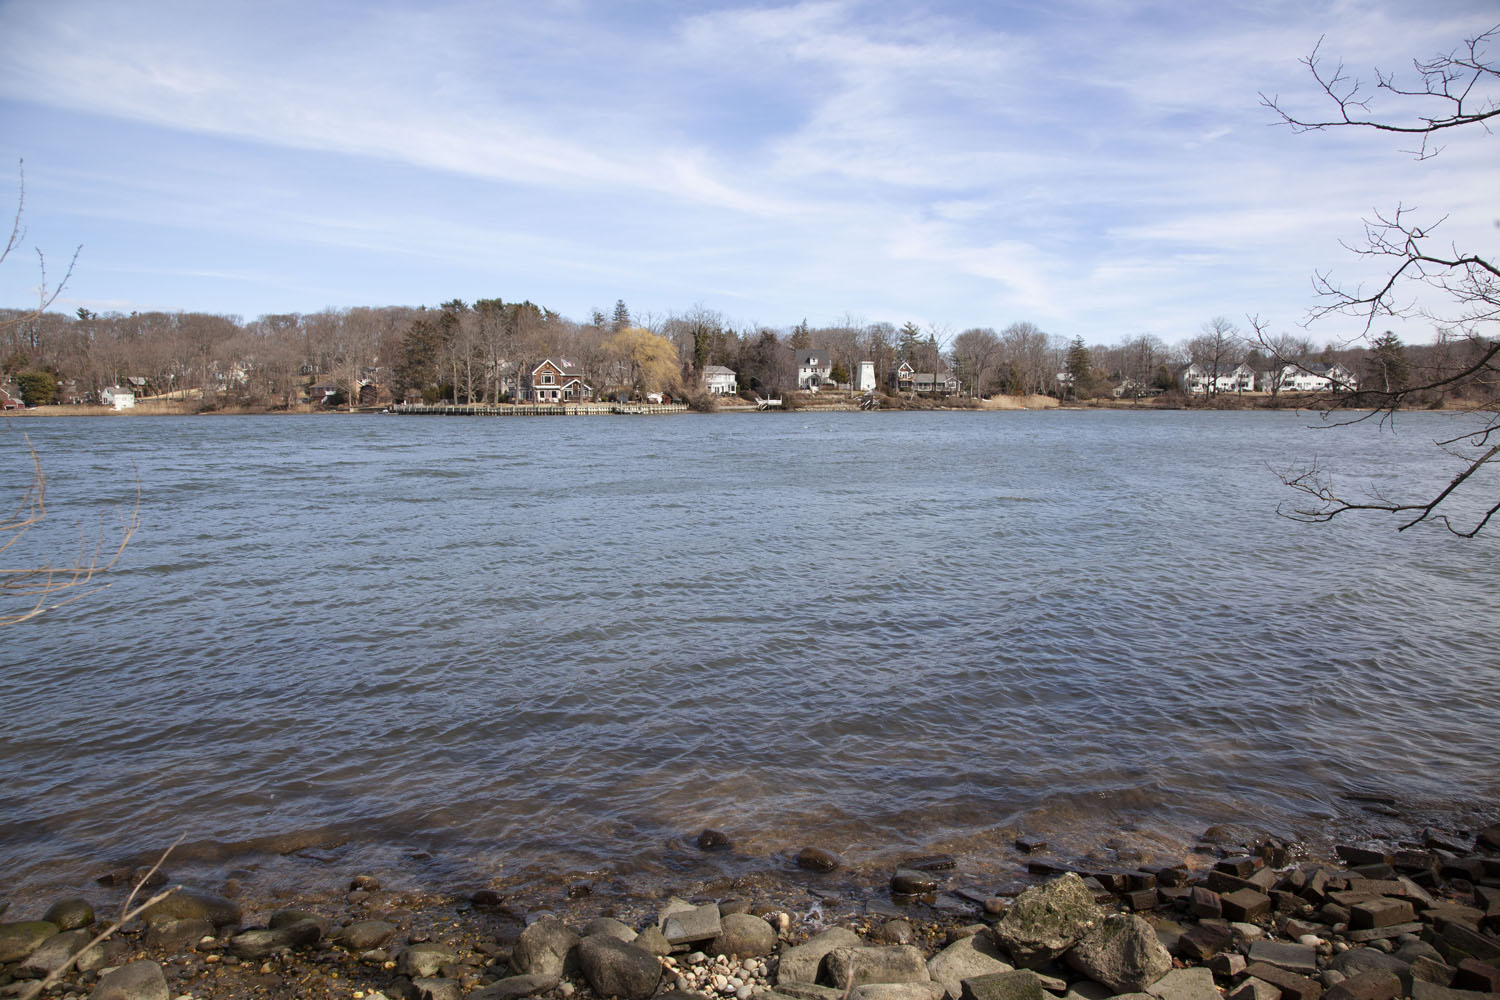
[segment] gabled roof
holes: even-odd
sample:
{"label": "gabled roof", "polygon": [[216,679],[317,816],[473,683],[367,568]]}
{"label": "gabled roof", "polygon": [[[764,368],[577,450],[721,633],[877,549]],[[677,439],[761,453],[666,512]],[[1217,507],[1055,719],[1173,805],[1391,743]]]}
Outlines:
{"label": "gabled roof", "polygon": [[733,370],[723,366],[715,365],[708,365],[703,370],[703,374],[708,375],[736,375]]}
{"label": "gabled roof", "polygon": [[808,350],[797,350],[796,355],[796,362],[799,367],[820,366],[830,363],[829,351],[820,349],[810,349]]}

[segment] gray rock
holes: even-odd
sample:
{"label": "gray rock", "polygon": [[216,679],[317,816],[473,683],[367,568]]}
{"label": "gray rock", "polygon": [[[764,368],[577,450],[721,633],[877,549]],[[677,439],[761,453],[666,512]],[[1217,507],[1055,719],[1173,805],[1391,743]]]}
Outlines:
{"label": "gray rock", "polygon": [[1317,952],[1315,948],[1306,945],[1264,940],[1252,942],[1248,955],[1250,963],[1262,962],[1301,975],[1314,975],[1317,971]]}
{"label": "gray rock", "polygon": [[364,920],[349,924],[332,935],[333,942],[351,951],[360,952],[383,947],[395,936],[397,929],[393,924],[380,920]]}
{"label": "gray rock", "polygon": [[1103,919],[1103,912],[1094,901],[1093,895],[1078,875],[1070,873],[1042,885],[1028,889],[1015,899],[993,931],[998,942],[1022,967],[1036,967],[1062,954]]}
{"label": "gray rock", "polygon": [[546,917],[526,927],[512,949],[511,965],[518,974],[562,977],[565,973],[569,954],[579,943],[579,936],[554,917]]}
{"label": "gray rock", "polygon": [[283,948],[308,947],[322,938],[322,929],[315,920],[301,920],[275,928],[249,930],[233,936],[228,943],[231,953],[242,959],[255,959],[264,957]]}
{"label": "gray rock", "polygon": [[313,922],[319,929],[319,937],[326,936],[332,927],[329,919],[323,915],[300,909],[282,909],[273,913],[266,926],[271,929],[277,929],[308,921]]}
{"label": "gray rock", "polygon": [[559,985],[561,977],[536,975],[520,975],[502,979],[470,994],[467,1000],[516,1000],[520,998],[534,996],[550,991]]}
{"label": "gray rock", "polygon": [[743,958],[766,956],[775,951],[777,944],[776,934],[764,918],[742,913],[724,915],[720,920],[721,928],[719,934],[713,939],[709,949],[710,953]]}
{"label": "gray rock", "polygon": [[858,947],[861,942],[859,936],[846,928],[833,927],[816,935],[801,945],[786,949],[781,954],[777,972],[776,983],[779,988],[794,983],[816,984],[822,960],[834,949]]}
{"label": "gray rock", "polygon": [[[17,966],[17,974],[22,978],[42,978],[61,967],[93,937],[89,931],[81,929],[58,932],[45,940],[32,953]],[[102,955],[96,947],[92,959],[102,960]]]}
{"label": "gray rock", "polygon": [[1409,963],[1399,957],[1381,952],[1371,948],[1355,948],[1336,956],[1331,962],[1330,968],[1348,977],[1374,971],[1390,971],[1399,975],[1407,971]]}
{"label": "gray rock", "polygon": [[214,935],[214,926],[208,921],[201,918],[189,918],[185,919],[163,919],[149,925],[145,935],[145,942],[148,948],[164,951],[179,951],[196,946],[203,938]]}
{"label": "gray rock", "polygon": [[94,908],[83,898],[71,898],[56,902],[47,911],[43,919],[56,925],[60,931],[65,931],[86,928],[93,924],[95,919]]}
{"label": "gray rock", "polygon": [[1454,989],[1437,985],[1420,980],[1414,980],[1411,985],[1410,1000],[1488,1000],[1496,994]]}
{"label": "gray rock", "polygon": [[1277,987],[1251,976],[1231,992],[1227,994],[1227,1000],[1280,1000],[1281,992]]}
{"label": "gray rock", "polygon": [[445,966],[451,966],[457,964],[457,955],[451,950],[438,943],[417,943],[401,951],[397,958],[396,970],[398,974],[414,978],[436,978]]}
{"label": "gray rock", "polygon": [[789,982],[784,984],[778,983],[775,991],[770,991],[769,995],[790,997],[794,1000],[844,1000],[844,991],[811,983],[795,982]]}
{"label": "gray rock", "polygon": [[856,988],[851,995],[852,1000],[942,1000],[946,995],[946,990],[940,983],[928,982],[889,983],[867,984]]}
{"label": "gray rock", "polygon": [[655,955],[605,934],[581,939],[577,950],[579,969],[592,990],[601,997],[620,997],[626,1000],[646,1000],[654,994],[662,976],[662,966]]}
{"label": "gray rock", "polygon": [[637,936],[637,932],[618,919],[607,917],[600,917],[591,921],[581,929],[581,937],[585,938],[601,934],[609,936],[626,943],[632,943]]}
{"label": "gray rock", "polygon": [[1217,990],[1210,970],[1201,967],[1195,968],[1176,969],[1168,973],[1151,986],[1146,992],[1159,1000],[1220,1000],[1220,995]]}
{"label": "gray rock", "polygon": [[685,908],[667,909],[663,911],[658,926],[666,940],[674,945],[711,941],[721,932],[721,916],[716,902],[697,906],[689,905]]}
{"label": "gray rock", "polygon": [[1132,914],[1111,914],[1082,937],[1076,945],[1066,952],[1066,961],[1074,969],[1119,993],[1143,991],[1172,969],[1172,957],[1157,937],[1153,928],[1143,919]]}
{"label": "gray rock", "polygon": [[48,921],[26,921],[0,924],[0,964],[18,961],[25,958],[38,948],[43,942],[59,932],[58,926]]}
{"label": "gray rock", "polygon": [[87,1000],[170,1000],[170,995],[162,968],[156,962],[141,959],[103,974]]}
{"label": "gray rock", "polygon": [[943,986],[950,1000],[958,1000],[962,993],[962,980],[969,978],[1014,970],[1013,966],[1003,958],[988,933],[972,935],[959,939],[929,959],[927,965],[930,978]]}
{"label": "gray rock", "polygon": [[822,981],[827,985],[848,990],[865,984],[927,982],[931,980],[924,957],[919,949],[909,945],[881,947],[846,947],[833,949],[824,959]]}
{"label": "gray rock", "polygon": [[404,992],[406,1000],[463,1000],[463,993],[459,981],[452,979],[428,977],[420,977],[412,980]]}
{"label": "gray rock", "polygon": [[1028,970],[1015,970],[1008,972],[995,973],[964,979],[962,986],[962,1000],[1045,1000],[1046,996],[1044,992],[1041,979]]}
{"label": "gray rock", "polygon": [[141,915],[147,924],[162,920],[202,918],[207,920],[216,927],[237,927],[241,923],[242,914],[239,906],[228,899],[210,894],[181,890],[154,904]]}
{"label": "gray rock", "polygon": [[647,926],[638,933],[630,943],[655,955],[664,956],[671,953],[672,947],[656,926]]}

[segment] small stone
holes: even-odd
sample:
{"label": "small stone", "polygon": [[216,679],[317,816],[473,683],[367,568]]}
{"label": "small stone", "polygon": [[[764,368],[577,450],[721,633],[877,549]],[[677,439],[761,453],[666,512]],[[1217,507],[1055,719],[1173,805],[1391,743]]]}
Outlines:
{"label": "small stone", "polygon": [[393,924],[382,920],[367,920],[354,922],[332,934],[332,941],[352,951],[361,952],[383,947],[395,936],[397,929]]}
{"label": "small stone", "polygon": [[1266,981],[1280,989],[1285,1000],[1320,1000],[1323,988],[1319,982],[1310,978],[1267,963],[1254,961],[1252,956],[1252,961],[1245,971],[1247,975]]}
{"label": "small stone", "polygon": [[901,895],[923,895],[935,892],[939,884],[936,878],[925,872],[905,869],[895,871],[890,883],[892,892]]}
{"label": "small stone", "polygon": [[1220,995],[1214,983],[1211,971],[1202,967],[1194,968],[1175,969],[1164,976],[1146,990],[1148,994],[1162,1000],[1218,1000]]}
{"label": "small stone", "polygon": [[127,964],[102,975],[94,989],[89,995],[89,1000],[170,1000],[170,994],[162,968],[158,963],[148,960],[141,960]]}
{"label": "small stone", "polygon": [[381,884],[377,878],[367,875],[354,876],[349,885],[349,889],[354,891],[375,892],[380,890]]}
{"label": "small stone", "polygon": [[419,943],[402,950],[397,959],[396,967],[398,974],[408,976],[414,979],[438,977],[444,966],[456,965],[458,958],[455,953],[442,945],[430,943]]}
{"label": "small stone", "polygon": [[796,863],[798,867],[809,871],[825,873],[834,871],[840,866],[841,860],[837,854],[818,847],[806,847],[800,851],[796,857]]}
{"label": "small stone", "polygon": [[89,927],[95,921],[95,910],[84,898],[71,898],[55,902],[47,911],[43,919],[56,925],[61,932]]}
{"label": "small stone", "polygon": [[699,849],[706,851],[724,851],[732,849],[732,841],[728,835],[720,831],[706,828],[702,830],[696,839],[696,843]]}

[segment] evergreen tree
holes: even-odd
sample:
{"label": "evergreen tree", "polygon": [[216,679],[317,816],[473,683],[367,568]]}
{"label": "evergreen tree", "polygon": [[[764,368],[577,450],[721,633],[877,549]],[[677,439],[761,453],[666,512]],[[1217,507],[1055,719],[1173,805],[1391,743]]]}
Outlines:
{"label": "evergreen tree", "polygon": [[1398,392],[1406,386],[1410,378],[1410,367],[1406,357],[1405,347],[1394,332],[1388,330],[1373,342],[1372,349],[1366,360],[1367,376],[1371,383],[1379,385],[1384,393]]}
{"label": "evergreen tree", "polygon": [[623,299],[618,299],[615,305],[613,316],[610,326],[611,333],[617,334],[631,326],[631,319],[630,314]]}
{"label": "evergreen tree", "polygon": [[1084,343],[1081,337],[1075,337],[1068,349],[1066,357],[1065,370],[1069,377],[1069,389],[1076,398],[1091,398],[1093,394],[1093,365],[1091,353]]}

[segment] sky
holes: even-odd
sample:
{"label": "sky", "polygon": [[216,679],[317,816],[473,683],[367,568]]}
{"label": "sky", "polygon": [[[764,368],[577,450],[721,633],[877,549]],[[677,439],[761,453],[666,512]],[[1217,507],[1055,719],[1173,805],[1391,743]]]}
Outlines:
{"label": "sky", "polygon": [[[943,334],[1028,320],[1061,337],[1108,345],[1145,332],[1177,344],[1217,315],[1335,343],[1361,332],[1359,322],[1333,317],[1302,331],[1316,271],[1350,283],[1374,276],[1340,244],[1359,240],[1362,219],[1404,204],[1465,248],[1493,253],[1500,238],[1500,136],[1452,133],[1440,157],[1418,162],[1399,138],[1358,129],[1294,134],[1259,103],[1262,92],[1309,116],[1328,111],[1302,60],[1315,46],[1363,79],[1451,49],[1500,21],[1493,0],[1309,0],[1160,4],[1097,0],[1046,2],[656,2],[652,0],[533,0],[529,2],[0,0],[0,191],[17,191],[24,159],[24,244],[0,266],[0,306],[36,304],[38,248],[54,280],[77,245],[83,246],[56,310],[197,310],[245,317],[365,305],[434,305],[455,298],[528,299],[579,321],[623,299],[638,318],[657,319],[702,306],[736,326],[912,321]],[[1431,340],[1430,323],[1387,323],[1411,343]]]}

